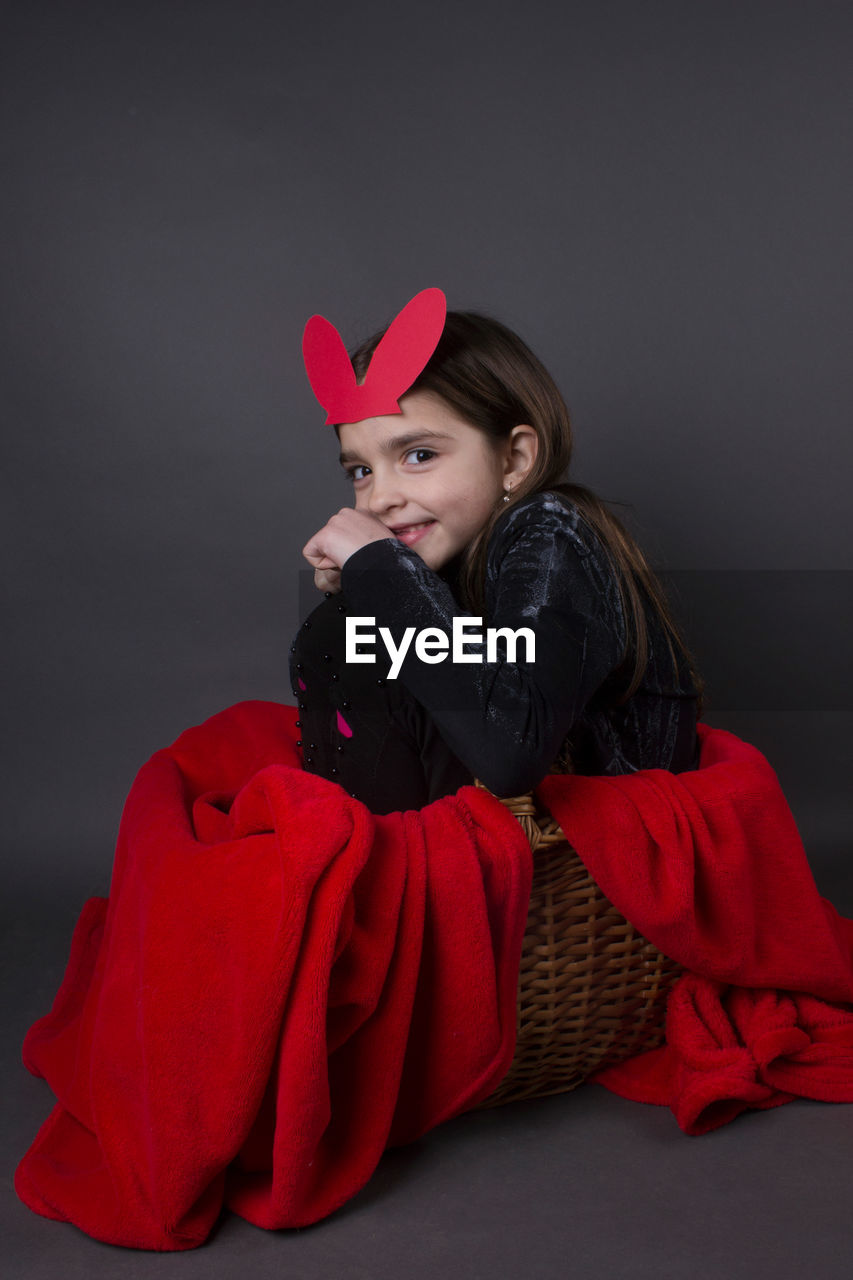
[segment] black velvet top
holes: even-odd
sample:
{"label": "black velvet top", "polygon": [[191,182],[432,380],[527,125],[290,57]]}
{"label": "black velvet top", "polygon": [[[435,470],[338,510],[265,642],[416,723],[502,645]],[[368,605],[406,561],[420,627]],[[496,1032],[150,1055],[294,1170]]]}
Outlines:
{"label": "black velvet top", "polygon": [[[341,572],[341,591],[324,599],[301,626],[291,650],[290,676],[298,700],[305,767],[339,782],[376,812],[420,806],[477,778],[499,796],[522,794],[539,783],[562,750],[568,748],[574,773],[620,774],[651,767],[681,772],[698,766],[697,692],[681,652],[678,670],[673,670],[662,625],[648,603],[649,655],[642,683],[629,702],[615,706],[629,674],[618,665],[627,630],[616,580],[599,539],[567,496],[541,491],[509,507],[496,523],[488,546],[485,591],[486,618],[468,627],[461,653],[482,658],[479,662],[425,662],[415,653],[415,637],[423,628],[439,628],[452,643],[453,617],[471,617],[454,596],[460,556],[436,572],[410,547],[393,537],[371,543],[349,556]],[[375,618],[358,626],[376,639],[360,646],[362,653],[375,655],[375,664],[344,661],[345,617]],[[531,629],[536,639],[533,660],[523,639],[518,640],[513,662],[505,639],[498,636],[491,661],[486,648],[486,628]],[[396,648],[408,627],[416,629],[396,679],[388,678],[391,659],[379,632],[388,627]]]}

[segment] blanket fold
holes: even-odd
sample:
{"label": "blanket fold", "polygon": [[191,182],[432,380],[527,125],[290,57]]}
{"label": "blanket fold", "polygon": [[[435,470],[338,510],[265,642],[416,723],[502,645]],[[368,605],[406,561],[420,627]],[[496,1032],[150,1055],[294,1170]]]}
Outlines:
{"label": "blanket fold", "polygon": [[660,769],[606,777],[548,776],[536,790],[537,799],[555,817],[602,891],[639,932],[686,969],[667,1000],[666,1045],[596,1071],[589,1079],[629,1099],[669,1105],[686,1133],[699,1134],[725,1123],[747,1107],[768,1107],[802,1096],[828,1101],[853,1102],[853,921],[845,918],[818,892],[794,818],[773,767],[759,749],[727,731],[699,723],[700,763],[698,770],[675,774]]}
{"label": "blanket fold", "polygon": [[[373,815],[339,786],[301,769],[294,706],[251,700],[223,710],[154,755],[139,771],[122,812],[109,895],[87,900],[75,925],[66,972],[50,1011],[31,1026],[23,1044],[24,1064],[49,1084],[57,1102],[15,1171],[15,1190],[36,1213],[67,1222],[108,1243],[155,1250],[184,1250],[203,1244],[223,1206],[266,1229],[309,1225],[334,1211],[364,1187],[388,1146],[403,1145],[490,1096],[508,1070],[515,1050],[517,978],[532,879],[531,849],[517,820],[491,793],[469,786],[418,811]],[[687,970],[669,996],[666,1046],[600,1071],[592,1078],[624,1096],[670,1106],[686,1132],[706,1132],[748,1107],[774,1106],[796,1095],[853,1101],[853,924],[819,896],[779,781],[761,752],[727,732],[700,725],[701,766],[687,775],[650,770],[619,777],[549,776],[536,790],[609,898],[637,928]]]}
{"label": "blanket fold", "polygon": [[492,1093],[508,1068],[515,1048],[517,974],[532,877],[531,851],[516,820],[492,797],[472,786],[421,811],[375,816],[337,785],[300,769],[293,707],[249,701],[221,712],[154,755],[137,775],[122,813],[109,898],[89,898],[75,927],[67,971],[50,1013],[31,1026],[22,1049],[26,1067],[49,1082],[58,1102],[16,1171],[17,1194],[38,1213],[67,1221],[108,1243],[159,1250],[196,1248],[207,1237],[224,1203],[259,1227],[305,1226],[331,1213],[364,1186],[387,1146],[405,1143]]}

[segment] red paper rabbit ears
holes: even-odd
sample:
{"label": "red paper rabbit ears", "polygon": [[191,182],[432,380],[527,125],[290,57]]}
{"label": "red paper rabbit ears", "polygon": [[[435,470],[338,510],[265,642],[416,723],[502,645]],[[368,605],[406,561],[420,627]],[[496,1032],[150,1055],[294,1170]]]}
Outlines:
{"label": "red paper rabbit ears", "polygon": [[354,369],[339,333],[331,323],[320,315],[314,315],[307,322],[303,337],[303,354],[308,377],[318,401],[327,412],[326,425],[358,421],[370,417],[401,412],[398,400],[422,371],[438,344],[446,320],[446,301],[444,293],[439,288],[428,288],[415,295],[390,324],[374,352],[362,385],[357,384]]}

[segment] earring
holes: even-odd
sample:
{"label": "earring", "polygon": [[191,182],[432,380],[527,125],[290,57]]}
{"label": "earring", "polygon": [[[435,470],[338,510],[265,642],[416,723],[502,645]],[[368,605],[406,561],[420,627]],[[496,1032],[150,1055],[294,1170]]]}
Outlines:
{"label": "earring", "polygon": [[504,503],[510,502],[511,488],[507,491],[505,491],[503,498]]}

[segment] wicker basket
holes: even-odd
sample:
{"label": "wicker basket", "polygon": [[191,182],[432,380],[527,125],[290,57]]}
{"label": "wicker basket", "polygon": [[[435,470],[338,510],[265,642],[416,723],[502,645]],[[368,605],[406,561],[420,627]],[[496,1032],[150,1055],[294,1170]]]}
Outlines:
{"label": "wicker basket", "polygon": [[667,995],[682,969],[641,936],[603,895],[554,818],[538,806],[531,794],[500,799],[521,823],[533,851],[533,882],[519,971],[517,1010],[517,1045],[510,1069],[496,1090],[473,1109],[486,1108],[529,1097],[551,1095],[576,1088],[593,1070],[662,1044]]}

